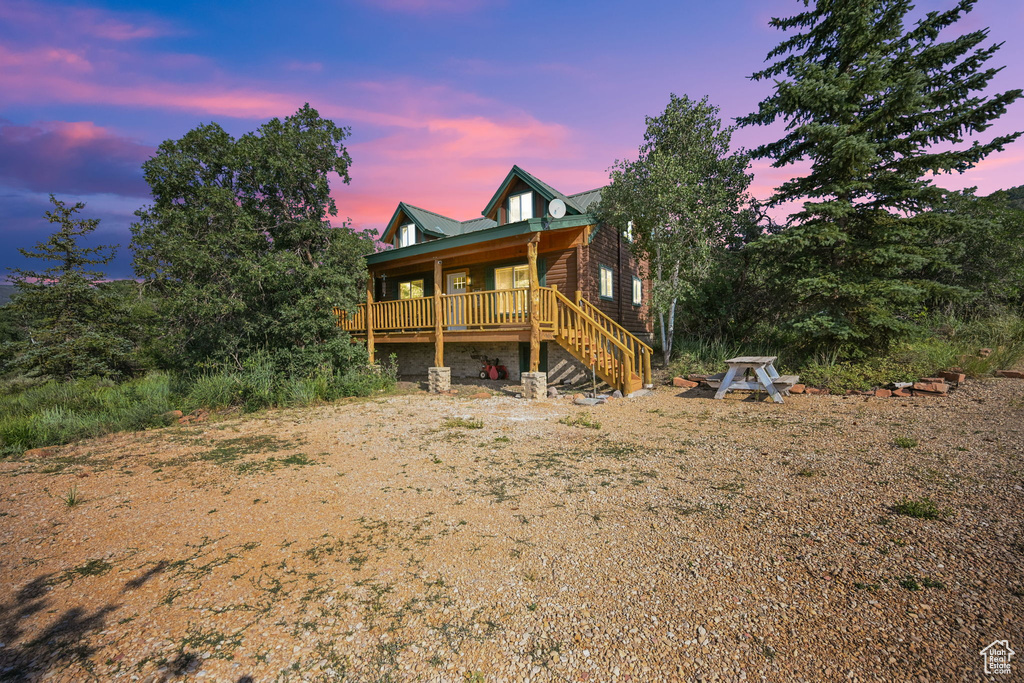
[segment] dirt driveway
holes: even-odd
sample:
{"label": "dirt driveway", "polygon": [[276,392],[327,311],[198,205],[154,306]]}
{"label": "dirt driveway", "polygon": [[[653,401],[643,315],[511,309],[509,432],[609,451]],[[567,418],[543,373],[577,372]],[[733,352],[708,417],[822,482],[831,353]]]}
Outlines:
{"label": "dirt driveway", "polygon": [[783,405],[662,388],[649,396],[586,409],[562,399],[534,404],[508,397],[477,399],[410,394],[302,410],[276,411],[79,443],[46,458],[0,461],[0,680],[430,681],[895,680],[982,680],[982,648],[997,639],[1024,653],[1024,531],[1021,520],[1024,498],[1024,381],[972,381],[944,398],[792,397]]}

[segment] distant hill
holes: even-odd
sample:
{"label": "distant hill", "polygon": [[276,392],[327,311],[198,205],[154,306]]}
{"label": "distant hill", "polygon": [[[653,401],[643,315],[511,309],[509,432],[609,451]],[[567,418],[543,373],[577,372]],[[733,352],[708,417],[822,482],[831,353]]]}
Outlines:
{"label": "distant hill", "polygon": [[4,305],[8,303],[10,299],[16,291],[16,287],[13,285],[0,285],[0,306]]}

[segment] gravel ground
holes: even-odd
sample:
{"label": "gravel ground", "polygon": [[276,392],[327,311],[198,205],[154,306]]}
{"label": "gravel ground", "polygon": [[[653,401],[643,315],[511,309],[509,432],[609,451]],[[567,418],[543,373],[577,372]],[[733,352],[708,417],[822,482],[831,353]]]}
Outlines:
{"label": "gravel ground", "polygon": [[81,442],[44,457],[0,461],[0,680],[390,681],[889,681],[983,680],[982,648],[999,639],[1024,652],[1023,528],[1024,381],[971,381],[944,398],[878,399],[871,397],[793,396],[780,406],[737,393],[713,402],[710,391],[661,388],[650,395],[586,409],[565,398],[534,404],[508,397],[430,396],[421,393],[249,416],[222,416],[209,422]]}

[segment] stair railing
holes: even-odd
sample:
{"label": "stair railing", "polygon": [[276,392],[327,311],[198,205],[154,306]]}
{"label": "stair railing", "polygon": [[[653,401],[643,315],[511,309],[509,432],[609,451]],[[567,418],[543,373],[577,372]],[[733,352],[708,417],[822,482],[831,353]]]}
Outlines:
{"label": "stair railing", "polygon": [[562,294],[556,290],[551,290],[554,294],[556,305],[555,335],[560,344],[587,366],[594,365],[597,375],[611,386],[625,393],[630,393],[640,387],[634,386],[634,373],[639,378],[640,374],[633,371],[636,364],[635,354],[630,348],[612,334],[594,318]]}
{"label": "stair railing", "polygon": [[635,364],[633,368],[634,373],[642,379],[644,385],[652,384],[651,363],[653,349],[589,301],[581,298],[578,305],[582,310],[593,318],[613,336],[625,345],[633,352]]}

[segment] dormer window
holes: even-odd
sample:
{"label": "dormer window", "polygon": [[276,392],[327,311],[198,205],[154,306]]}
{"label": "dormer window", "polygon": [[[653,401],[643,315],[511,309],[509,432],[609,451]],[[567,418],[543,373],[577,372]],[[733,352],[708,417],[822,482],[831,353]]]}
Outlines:
{"label": "dormer window", "polygon": [[533,218],[533,192],[526,192],[519,194],[510,196],[508,200],[508,223],[514,223]]}
{"label": "dormer window", "polygon": [[414,224],[407,224],[399,227],[396,237],[396,247],[405,247],[415,244],[415,228]]}

